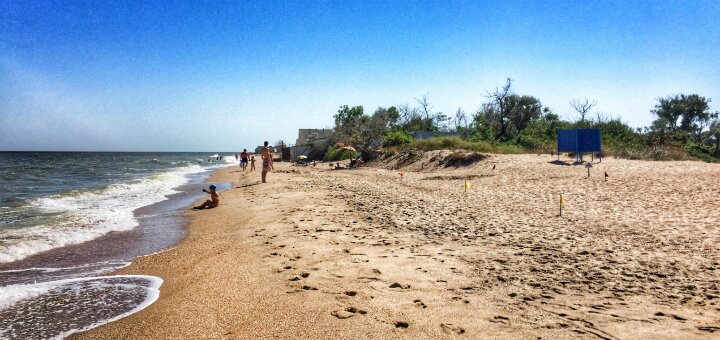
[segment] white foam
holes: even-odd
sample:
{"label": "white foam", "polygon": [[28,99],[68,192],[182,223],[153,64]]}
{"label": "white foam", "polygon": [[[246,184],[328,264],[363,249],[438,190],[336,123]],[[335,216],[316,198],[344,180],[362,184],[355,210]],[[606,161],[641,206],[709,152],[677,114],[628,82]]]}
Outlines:
{"label": "white foam", "polygon": [[36,284],[22,284],[0,287],[0,310],[5,309],[22,300],[33,298],[46,293],[55,287],[47,283],[38,283]]}
{"label": "white foam", "polygon": [[98,281],[93,285],[98,288],[102,288],[108,286],[127,286],[127,283],[117,283],[112,281],[118,279],[127,278],[142,279],[147,281],[148,285],[132,285],[135,287],[142,287],[145,291],[145,297],[142,302],[129,311],[118,315],[114,317],[66,331],[56,336],[55,339],[61,339],[75,333],[84,331],[101,326],[128,316],[144,309],[153,303],[158,300],[160,294],[159,289],[163,282],[161,278],[153,276],[141,275],[116,275],[114,276],[106,276],[68,279],[46,282],[31,284],[23,284],[0,287],[0,310],[6,309],[16,303],[25,300],[34,298],[47,293],[54,289],[65,287],[75,290],[82,288],[77,286],[73,287],[74,284],[90,281]]}
{"label": "white foam", "polygon": [[[130,311],[121,314],[112,318],[106,319],[78,329],[72,329],[58,335],[55,339],[62,339],[75,333],[82,332],[107,324],[121,319],[138,312],[146,308],[159,299],[160,293],[159,289],[163,282],[163,279],[159,277],[143,275],[118,275],[116,276],[110,276],[110,278],[127,277],[143,278],[148,280],[151,284],[145,288],[147,293],[146,299],[140,304]],[[103,279],[108,277],[99,277]]]}
{"label": "white foam", "polygon": [[88,268],[98,268],[98,275],[104,272],[108,272],[124,268],[132,264],[132,262],[111,262],[107,261],[105,262],[101,262],[69,267],[35,267],[0,271],[0,273],[18,273],[31,271],[34,272],[39,272],[50,273],[64,271],[80,270]]}
{"label": "white foam", "polygon": [[174,189],[189,182],[189,175],[196,174],[208,171],[208,169],[197,165],[191,165],[186,167],[169,171],[131,182],[111,185],[100,191],[82,192],[39,198],[32,203],[35,207],[63,215],[63,219],[52,224],[42,225],[27,228],[0,230],[0,263],[16,261],[37,253],[64,246],[85,242],[102,236],[112,231],[121,231],[133,229],[139,224],[132,213],[135,209],[165,200],[170,195],[178,192]]}

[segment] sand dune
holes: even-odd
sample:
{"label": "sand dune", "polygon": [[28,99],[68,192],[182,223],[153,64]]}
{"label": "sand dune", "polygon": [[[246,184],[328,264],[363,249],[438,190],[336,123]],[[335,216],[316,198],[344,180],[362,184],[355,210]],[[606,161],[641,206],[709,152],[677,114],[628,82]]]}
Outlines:
{"label": "sand dune", "polygon": [[[121,272],[155,275],[165,279],[160,299],[145,311],[77,337],[82,338],[311,338],[627,338],[707,338],[720,335],[720,165],[691,162],[653,162],[607,159],[593,165],[589,179],[585,167],[554,164],[549,156],[519,155],[492,155],[468,167],[447,166],[431,153],[400,170],[379,168],[334,171],[325,168],[278,166],[267,184],[259,184],[259,174],[239,173],[236,168],[217,172],[214,180],[237,181],[236,188],[223,194],[223,204],[217,209],[190,213],[190,237],[175,249],[139,260]],[[562,217],[558,216],[559,194],[566,198]],[[464,180],[470,178],[471,190],[464,192]]]}

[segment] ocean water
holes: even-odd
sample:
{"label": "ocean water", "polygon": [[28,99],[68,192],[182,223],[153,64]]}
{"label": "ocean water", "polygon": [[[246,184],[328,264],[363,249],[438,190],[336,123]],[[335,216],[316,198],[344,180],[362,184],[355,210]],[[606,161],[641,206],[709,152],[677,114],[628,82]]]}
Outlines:
{"label": "ocean water", "polygon": [[[118,319],[146,307],[158,298],[162,278],[146,276],[108,276],[103,274],[128,265],[133,258],[167,249],[183,237],[183,219],[179,211],[204,195],[201,190],[212,169],[236,164],[234,156],[228,154],[200,153],[79,153],[57,152],[0,152],[0,338],[59,338]],[[222,189],[228,188],[230,183],[215,183]]]}

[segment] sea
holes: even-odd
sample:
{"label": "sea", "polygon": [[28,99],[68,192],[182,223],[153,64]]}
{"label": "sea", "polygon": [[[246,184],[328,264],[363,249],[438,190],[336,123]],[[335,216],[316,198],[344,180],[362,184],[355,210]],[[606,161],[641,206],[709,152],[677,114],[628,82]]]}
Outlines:
{"label": "sea", "polygon": [[[108,275],[113,271],[129,265],[136,258],[164,251],[171,248],[184,238],[186,223],[182,212],[207,194],[202,192],[212,171],[219,168],[237,165],[233,153],[213,153],[35,152],[0,152],[0,339],[46,339],[61,338],[117,320],[143,309],[158,299],[162,278],[148,275]],[[213,183],[222,191],[228,189],[232,183]]]}

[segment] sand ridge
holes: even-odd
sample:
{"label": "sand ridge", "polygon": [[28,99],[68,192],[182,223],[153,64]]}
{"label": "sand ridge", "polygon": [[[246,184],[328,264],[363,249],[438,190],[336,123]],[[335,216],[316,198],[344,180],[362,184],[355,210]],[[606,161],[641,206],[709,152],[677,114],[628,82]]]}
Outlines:
{"label": "sand ridge", "polygon": [[[236,181],[236,188],[222,194],[222,205],[214,210],[190,212],[189,238],[170,251],[137,260],[121,272],[156,275],[165,279],[158,302],[140,313],[78,336],[82,338],[445,338],[678,338],[718,336],[720,329],[719,286],[720,254],[720,166],[696,162],[650,162],[608,159],[594,165],[589,179],[585,167],[554,164],[549,156],[519,155],[492,155],[469,167],[401,170],[371,168],[335,171],[320,167],[294,167],[279,163],[268,184],[259,184],[259,173],[242,173],[235,168],[218,171],[213,179]],[[557,205],[561,192],[566,200],[562,217],[558,217]],[[464,179],[471,178],[471,190],[465,193]]]}

